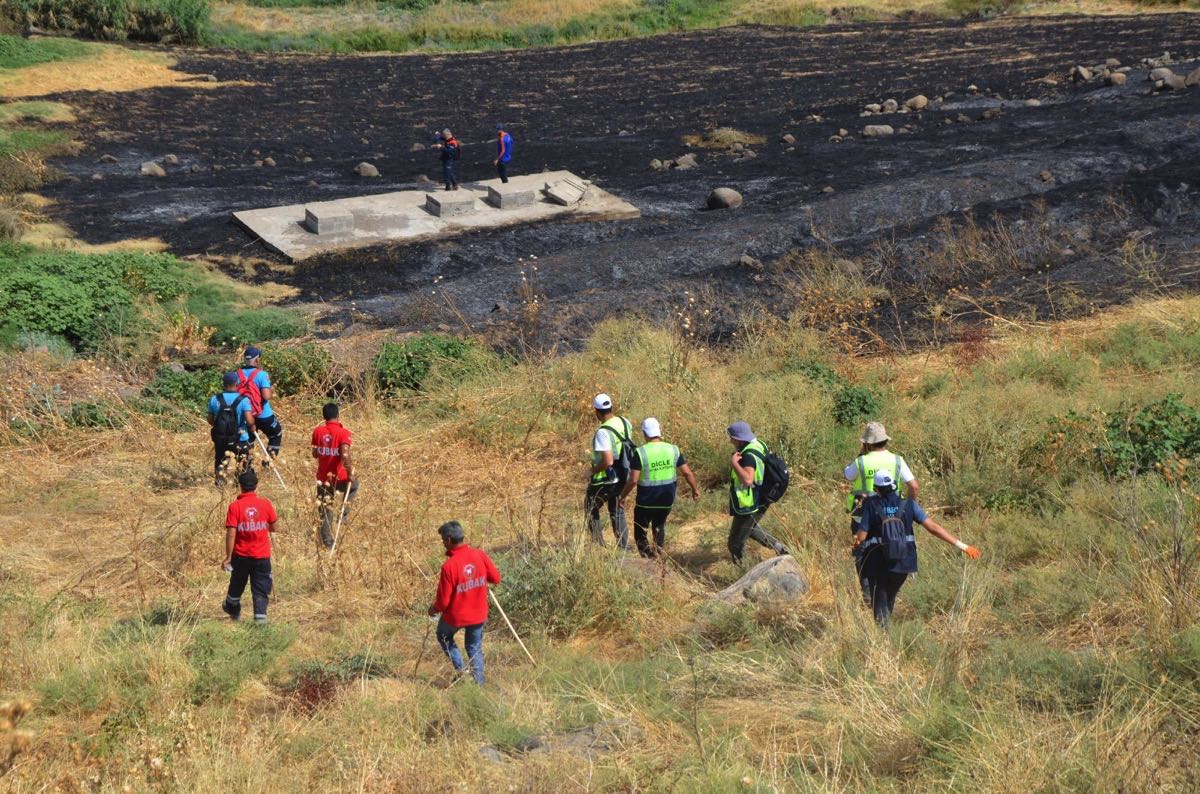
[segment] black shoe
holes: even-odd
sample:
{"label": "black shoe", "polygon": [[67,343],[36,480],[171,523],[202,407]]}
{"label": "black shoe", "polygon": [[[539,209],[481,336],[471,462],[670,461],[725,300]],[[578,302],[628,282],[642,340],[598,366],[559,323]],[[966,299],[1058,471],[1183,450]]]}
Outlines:
{"label": "black shoe", "polygon": [[240,618],[241,604],[233,604],[226,599],[222,604],[222,610],[234,621],[238,621]]}

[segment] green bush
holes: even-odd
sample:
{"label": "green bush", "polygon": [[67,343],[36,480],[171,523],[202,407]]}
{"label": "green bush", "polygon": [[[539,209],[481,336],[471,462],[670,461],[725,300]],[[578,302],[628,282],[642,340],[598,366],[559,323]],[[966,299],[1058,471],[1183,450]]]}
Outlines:
{"label": "green bush", "polygon": [[43,350],[60,359],[69,360],[74,357],[74,349],[66,339],[59,335],[40,332],[30,332],[18,331],[14,330],[13,337],[9,346],[24,352],[30,352]]}
{"label": "green bush", "polygon": [[194,671],[191,692],[193,702],[201,703],[213,698],[229,699],[235,695],[242,682],[248,677],[265,673],[272,662],[291,645],[295,638],[295,631],[289,627],[274,624],[266,626],[250,625],[207,624],[199,627],[187,651],[189,661]]}
{"label": "green bush", "polygon": [[507,613],[519,629],[543,631],[552,636],[569,637],[584,629],[611,629],[625,627],[635,611],[653,606],[653,592],[601,551],[586,547],[555,547],[505,556],[496,563],[505,573],[502,595]]}
{"label": "green bush", "polygon": [[262,365],[270,374],[274,392],[280,396],[294,396],[327,386],[332,364],[332,357],[326,349],[317,344],[309,342],[297,346],[285,347],[263,346]]}
{"label": "green bush", "polygon": [[1178,328],[1148,323],[1126,323],[1119,326],[1106,338],[1096,341],[1089,345],[1089,349],[1099,354],[1101,366],[1110,369],[1128,366],[1146,372],[1158,371],[1172,365],[1193,366],[1200,362],[1200,327],[1193,319]]}
{"label": "green bush", "polygon": [[[48,62],[80,57],[90,52],[88,45],[74,40],[50,38],[28,39],[18,36],[0,34],[0,68],[15,69]],[[23,7],[33,5],[29,0],[17,0],[10,5],[5,6],[9,15],[21,14]]]}
{"label": "green bush", "polygon": [[979,662],[975,672],[987,686],[1015,688],[1018,702],[1027,707],[1050,712],[1063,707],[1073,710],[1087,709],[1097,704],[1103,695],[1106,667],[1093,650],[1068,651],[1054,648],[1034,639],[1010,639],[993,642]]}
{"label": "green bush", "polygon": [[1002,367],[1009,378],[1032,381],[1065,392],[1074,391],[1086,383],[1090,377],[1091,367],[1090,361],[1086,357],[1062,351],[1047,352],[1033,351],[1022,351],[1011,357]]}
{"label": "green bush", "polygon": [[853,384],[844,384],[833,395],[832,417],[837,424],[846,427],[855,426],[868,419],[882,413],[882,402],[879,396],[872,390],[866,387]]}
{"label": "green bush", "polygon": [[1193,627],[1174,636],[1162,654],[1162,663],[1167,673],[1177,680],[1194,686],[1200,683],[1200,627]]}
{"label": "green bush", "polygon": [[375,358],[373,367],[380,387],[385,392],[391,394],[422,391],[435,372],[456,379],[466,374],[477,350],[477,344],[473,341],[425,333],[398,343],[390,342],[385,343]]}
{"label": "green bush", "polygon": [[1172,458],[1192,458],[1200,454],[1200,412],[1183,401],[1182,395],[1172,392],[1162,399],[1144,407],[1109,416],[1105,426],[1105,438],[1099,450],[1100,460],[1106,471],[1119,474],[1133,474],[1151,471]]}
{"label": "green bush", "polygon": [[72,404],[66,418],[68,424],[74,427],[93,429],[111,429],[124,427],[128,420],[128,411],[121,404],[104,400],[76,402]]}
{"label": "green bush", "polygon": [[107,40],[125,40],[184,43],[198,43],[203,36],[211,13],[210,0],[9,0],[8,13],[11,18],[46,29],[65,32],[84,37]]}
{"label": "green bush", "polygon": [[159,371],[156,377],[143,388],[143,397],[160,399],[199,412],[206,410],[209,398],[221,390],[221,381],[224,374],[221,370],[211,369],[177,372],[164,365]]}
{"label": "green bush", "polygon": [[302,335],[309,329],[305,320],[289,310],[276,307],[261,307],[259,308],[229,311],[223,316],[215,318],[211,324],[215,329],[211,341],[215,345],[227,348],[235,348],[246,344],[270,340],[287,339]]}
{"label": "green bush", "polygon": [[698,612],[696,629],[697,637],[706,648],[711,650],[737,645],[748,640],[754,636],[757,628],[753,609],[746,606],[735,606],[719,602],[712,602],[704,605]]}

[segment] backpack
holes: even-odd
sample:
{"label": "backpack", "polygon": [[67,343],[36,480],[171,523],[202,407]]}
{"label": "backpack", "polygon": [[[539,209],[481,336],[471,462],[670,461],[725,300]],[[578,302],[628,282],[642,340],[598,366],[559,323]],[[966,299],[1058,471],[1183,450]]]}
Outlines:
{"label": "backpack", "polygon": [[[790,481],[790,471],[788,466],[782,458],[767,448],[765,455],[761,455],[764,465],[763,480],[759,492],[759,505],[764,508],[779,501],[784,496]],[[759,454],[752,450],[747,454],[756,455]]]}
{"label": "backpack", "polygon": [[619,485],[624,485],[628,480],[632,465],[632,457],[634,453],[634,446],[631,441],[632,427],[627,419],[619,417],[622,424],[627,430],[624,435],[611,426],[604,426],[604,428],[621,441],[622,450],[619,455],[614,454],[613,469],[617,477]]}
{"label": "backpack", "polygon": [[906,521],[904,517],[907,512],[908,500],[903,500],[895,514],[882,516],[879,541],[884,558],[890,563],[900,563],[910,556],[915,550],[915,540],[910,523]]}
{"label": "backpack", "polygon": [[233,443],[240,439],[239,419],[237,409],[242,400],[241,396],[234,398],[231,402],[227,402],[224,394],[217,394],[219,408],[211,430],[211,436],[214,442],[221,443]]}
{"label": "backpack", "polygon": [[250,402],[252,415],[258,417],[262,411],[262,397],[260,388],[254,380],[262,370],[258,368],[254,368],[248,377],[241,368],[237,370],[238,382],[237,390],[239,394],[248,398]]}

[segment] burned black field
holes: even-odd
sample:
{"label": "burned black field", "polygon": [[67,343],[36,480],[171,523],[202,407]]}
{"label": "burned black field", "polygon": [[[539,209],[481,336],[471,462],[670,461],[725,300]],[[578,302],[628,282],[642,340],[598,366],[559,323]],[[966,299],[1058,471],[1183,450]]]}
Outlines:
{"label": "burned black field", "polygon": [[[719,339],[736,326],[750,301],[858,328],[865,346],[935,342],[945,318],[979,321],[992,316],[1046,319],[1082,314],[1150,290],[1188,290],[1200,284],[1200,87],[1154,92],[1144,60],[1171,52],[1171,68],[1185,76],[1200,57],[1200,16],[1152,15],[1139,17],[1009,19],[976,23],[913,22],[798,30],[742,28],[549,50],[438,56],[348,57],[184,53],[178,69],[247,84],[213,90],[176,87],[117,94],[74,93],[60,97],[81,110],[83,154],[57,163],[70,177],[48,189],[57,216],[90,243],[159,236],[181,255],[205,255],[240,277],[293,284],[302,303],[319,305],[330,333],[353,323],[408,329],[441,325],[570,345],[605,315],[631,311],[663,316],[689,292],[713,311],[703,333]],[[447,125],[467,144],[459,169],[462,180],[491,177],[491,134],[497,121],[505,121],[517,141],[514,172],[572,169],[641,208],[641,220],[605,223],[549,223],[400,247],[367,249],[292,265],[272,256],[230,219],[235,210],[416,187],[421,176],[439,179],[434,153],[410,150]],[[682,139],[722,126],[763,137],[750,159],[721,148],[689,148]],[[1110,57],[1131,68],[1124,86],[1069,79],[1072,66],[1102,64]],[[842,306],[807,280],[814,271],[869,296],[869,305]],[[920,94],[932,101],[922,112],[859,117],[865,105]],[[732,186],[746,197],[741,209],[701,212],[708,191]],[[137,176],[138,164],[171,153],[181,160],[163,179]],[[695,169],[651,170],[651,159],[673,159],[690,151],[699,157]],[[898,132],[886,138],[863,138],[866,124],[889,124]],[[376,164],[383,176],[364,180],[351,170],[362,160]],[[537,293],[536,328],[524,304]],[[521,271],[538,275],[519,290]]]}

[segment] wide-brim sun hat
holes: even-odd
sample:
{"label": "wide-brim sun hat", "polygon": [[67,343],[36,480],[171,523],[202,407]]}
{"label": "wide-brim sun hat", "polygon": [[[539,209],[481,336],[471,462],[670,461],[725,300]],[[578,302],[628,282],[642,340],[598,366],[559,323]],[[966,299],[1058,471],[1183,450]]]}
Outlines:
{"label": "wide-brim sun hat", "polygon": [[864,430],[861,440],[862,444],[877,444],[891,440],[890,439],[884,426],[881,422],[873,421],[867,424]]}

